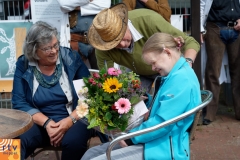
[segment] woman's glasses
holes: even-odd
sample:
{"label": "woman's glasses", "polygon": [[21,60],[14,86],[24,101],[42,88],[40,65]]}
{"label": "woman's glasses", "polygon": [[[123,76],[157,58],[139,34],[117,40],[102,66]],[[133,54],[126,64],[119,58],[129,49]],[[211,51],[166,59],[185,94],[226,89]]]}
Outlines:
{"label": "woman's glasses", "polygon": [[56,50],[59,50],[59,43],[54,44],[53,46],[49,46],[42,49],[41,48],[39,49],[43,51],[47,54],[50,54],[51,53],[53,48]]}

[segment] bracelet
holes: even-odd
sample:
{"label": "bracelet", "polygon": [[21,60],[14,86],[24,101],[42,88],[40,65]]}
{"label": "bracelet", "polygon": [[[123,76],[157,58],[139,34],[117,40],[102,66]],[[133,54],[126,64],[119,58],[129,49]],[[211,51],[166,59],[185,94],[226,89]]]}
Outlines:
{"label": "bracelet", "polygon": [[53,119],[49,118],[48,118],[43,125],[43,128],[47,129],[46,128],[47,124]]}
{"label": "bracelet", "polygon": [[185,58],[187,62],[193,64],[194,63],[192,59],[190,58]]}

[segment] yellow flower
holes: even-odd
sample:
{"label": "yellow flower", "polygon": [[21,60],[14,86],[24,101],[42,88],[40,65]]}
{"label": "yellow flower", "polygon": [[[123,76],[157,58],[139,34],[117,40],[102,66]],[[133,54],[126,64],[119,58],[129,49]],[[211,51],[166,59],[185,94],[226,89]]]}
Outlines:
{"label": "yellow flower", "polygon": [[96,113],[94,108],[90,108],[90,113],[96,114],[94,113]]}
{"label": "yellow flower", "polygon": [[112,78],[107,78],[107,80],[103,83],[103,87],[104,91],[109,93],[116,92],[122,87],[122,83],[119,83],[118,79],[114,77]]}

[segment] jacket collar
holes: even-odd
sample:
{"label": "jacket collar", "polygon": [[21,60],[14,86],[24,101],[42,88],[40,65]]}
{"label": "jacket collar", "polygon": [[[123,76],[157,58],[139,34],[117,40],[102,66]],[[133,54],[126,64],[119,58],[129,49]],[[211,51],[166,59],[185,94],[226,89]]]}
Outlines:
{"label": "jacket collar", "polygon": [[180,58],[175,64],[170,72],[167,76],[163,77],[164,79],[167,78],[168,78],[174,73],[185,65],[188,65],[185,58],[181,56]]}

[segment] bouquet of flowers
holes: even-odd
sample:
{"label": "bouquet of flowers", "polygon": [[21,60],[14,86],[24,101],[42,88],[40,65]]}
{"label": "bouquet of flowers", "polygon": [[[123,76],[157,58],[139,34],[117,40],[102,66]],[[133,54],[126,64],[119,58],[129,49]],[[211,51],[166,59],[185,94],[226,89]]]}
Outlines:
{"label": "bouquet of flowers", "polygon": [[[115,133],[124,131],[129,130],[139,124],[143,121],[143,115],[140,119],[134,120],[136,124],[129,121],[136,111],[134,110],[134,106],[141,101],[141,96],[145,91],[141,87],[141,83],[139,77],[133,72],[126,72],[122,73],[122,70],[114,68],[104,69],[94,73],[88,78],[83,78],[84,85],[77,91],[79,98],[77,109],[77,113],[83,122],[87,124],[89,129],[92,128],[96,129],[104,133],[108,134],[108,131],[114,131],[114,135]],[[142,102],[144,105],[146,107],[144,103]]]}

